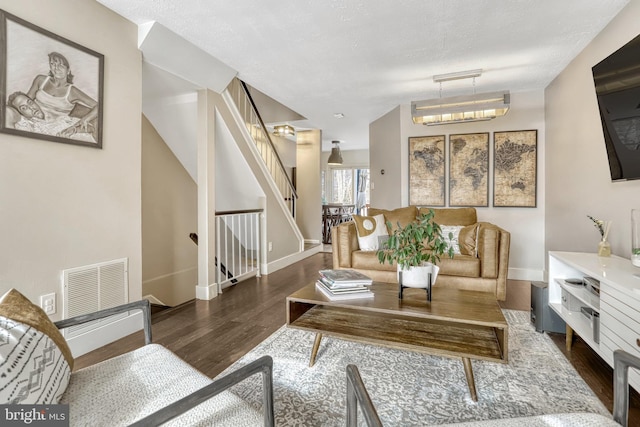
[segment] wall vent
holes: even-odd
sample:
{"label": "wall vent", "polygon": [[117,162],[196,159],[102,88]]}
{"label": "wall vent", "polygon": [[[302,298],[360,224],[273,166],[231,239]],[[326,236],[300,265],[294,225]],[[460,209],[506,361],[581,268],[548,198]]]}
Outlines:
{"label": "wall vent", "polygon": [[[75,316],[89,313],[123,304],[128,302],[128,258],[123,258],[116,260],[63,270],[63,315],[65,319]],[[63,331],[66,338],[72,338],[127,316],[127,312],[119,315],[68,328]]]}

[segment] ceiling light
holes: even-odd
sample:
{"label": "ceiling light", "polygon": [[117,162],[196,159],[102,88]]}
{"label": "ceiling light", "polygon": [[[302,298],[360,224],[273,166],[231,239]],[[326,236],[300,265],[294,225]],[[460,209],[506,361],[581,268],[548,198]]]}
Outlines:
{"label": "ceiling light", "polygon": [[334,144],[334,145],[331,151],[331,153],[328,159],[328,164],[331,165],[341,165],[343,162],[343,160],[340,149],[338,145],[340,141],[335,140],[331,142]]}
{"label": "ceiling light", "polygon": [[334,113],[334,117],[338,119],[341,119],[345,117],[343,113]]}
{"label": "ceiling light", "polygon": [[432,80],[437,83],[442,83],[440,82],[462,79],[472,78],[479,77],[482,73],[482,69],[474,69],[476,70],[471,70],[459,72],[450,73],[446,74],[434,75]]}
{"label": "ceiling light", "polygon": [[509,91],[494,92],[433,99],[421,101],[415,101],[411,103],[412,115],[413,120],[415,124],[434,125],[447,124],[490,120],[496,117],[503,116],[508,112],[510,103],[510,95]]}
{"label": "ceiling light", "polygon": [[285,124],[286,125],[278,125],[274,126],[274,130],[273,134],[277,136],[283,136],[294,135],[295,131],[293,127],[289,125]]}
{"label": "ceiling light", "polygon": [[[475,78],[482,74],[482,69],[475,69],[466,71],[437,75],[433,75],[433,81],[440,84],[440,98],[413,102],[411,104],[413,122],[417,124],[434,125],[459,123],[490,120],[496,117],[503,116],[508,112],[510,103],[510,91],[503,91],[475,94]],[[442,82],[473,78],[474,94],[442,98]]]}

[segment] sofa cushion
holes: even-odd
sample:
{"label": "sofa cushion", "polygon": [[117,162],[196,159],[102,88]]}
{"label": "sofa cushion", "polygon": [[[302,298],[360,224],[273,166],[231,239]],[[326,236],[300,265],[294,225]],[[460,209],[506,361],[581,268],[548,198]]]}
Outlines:
{"label": "sofa cushion", "polygon": [[17,290],[11,289],[0,298],[0,378],[0,404],[47,404],[58,403],[68,384],[73,362],[69,347],[59,331],[41,308],[33,304]]}
{"label": "sofa cushion", "polygon": [[[475,257],[467,255],[454,255],[453,260],[447,256],[443,256],[438,264],[440,268],[439,275],[444,275],[468,277],[475,278],[480,277],[480,260]],[[396,271],[397,267],[396,263],[390,264],[387,262],[380,264],[375,252],[357,250],[352,253],[352,268],[362,270],[367,270]]]}
{"label": "sofa cushion", "polygon": [[351,215],[356,225],[359,248],[364,251],[376,251],[380,248],[382,243],[387,239],[389,235],[385,221],[384,215],[380,214],[374,216],[369,216]]}
{"label": "sofa cushion", "polygon": [[[161,345],[150,344],[136,350],[85,368],[73,373],[68,389],[62,398],[61,403],[69,404],[70,426],[127,426],[140,419],[147,416],[211,383],[211,380]],[[263,414],[231,392],[225,391],[195,407],[191,410],[163,425],[168,426],[229,426],[263,426]]]}
{"label": "sofa cushion", "polygon": [[[431,208],[434,212],[434,222],[440,225],[460,225],[465,226],[475,224],[477,221],[477,214],[475,208],[469,207],[471,208]],[[419,210],[419,214],[427,213],[430,208],[422,207]]]}
{"label": "sofa cushion", "polygon": [[390,264],[387,261],[383,264],[380,263],[377,257],[376,252],[366,251],[357,250],[357,251],[352,252],[352,267],[355,269],[369,270],[373,270],[396,271],[396,263]]}
{"label": "sofa cushion", "polygon": [[403,227],[416,220],[418,214],[418,210],[416,206],[412,205],[407,207],[398,208],[393,210],[388,210],[372,208],[367,209],[370,216],[375,216],[381,214],[385,216],[385,222],[391,222],[391,227],[388,231],[390,233],[398,227],[398,222],[402,228]]}
{"label": "sofa cushion", "polygon": [[480,277],[480,262],[479,258],[473,256],[457,254],[452,259],[447,256],[442,256],[440,261],[438,264],[440,267],[439,275],[456,276],[475,278]]}

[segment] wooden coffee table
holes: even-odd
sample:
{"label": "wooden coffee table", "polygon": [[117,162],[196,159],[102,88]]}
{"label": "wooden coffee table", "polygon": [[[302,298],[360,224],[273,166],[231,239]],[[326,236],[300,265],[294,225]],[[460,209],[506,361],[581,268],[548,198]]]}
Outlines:
{"label": "wooden coffee table", "polygon": [[287,297],[287,326],[317,332],[311,353],[309,366],[313,366],[323,335],[339,337],[354,341],[448,357],[462,358],[466,377],[472,400],[477,401],[477,397],[471,359],[508,363],[508,325],[494,296],[486,293],[434,287],[432,301],[428,303],[423,291],[416,289],[406,289],[402,300],[398,298],[397,285],[375,282],[371,287],[375,297],[342,301],[331,301],[316,290],[315,283],[306,286]]}

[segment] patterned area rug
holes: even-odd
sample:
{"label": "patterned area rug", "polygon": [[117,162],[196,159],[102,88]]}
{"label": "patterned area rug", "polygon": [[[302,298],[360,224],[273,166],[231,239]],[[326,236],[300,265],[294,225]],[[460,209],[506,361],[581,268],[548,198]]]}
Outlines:
{"label": "patterned area rug", "polygon": [[[473,402],[470,397],[461,360],[367,345],[324,336],[314,367],[308,368],[308,362],[315,334],[283,327],[229,368],[227,372],[265,355],[271,355],[274,360],[274,385],[276,426],[343,426],[345,421],[346,364],[356,364],[384,425],[389,426],[414,426],[568,412],[591,412],[609,415],[608,411],[558,349],[548,336],[536,332],[529,321],[529,312],[504,310],[509,326],[509,364],[503,364],[472,360],[479,402]],[[256,407],[261,407],[261,379],[254,377],[231,389],[238,395]]]}

